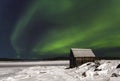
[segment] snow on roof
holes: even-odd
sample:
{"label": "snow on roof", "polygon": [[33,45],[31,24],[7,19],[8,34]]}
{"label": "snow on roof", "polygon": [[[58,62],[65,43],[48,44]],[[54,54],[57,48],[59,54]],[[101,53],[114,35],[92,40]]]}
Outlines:
{"label": "snow on roof", "polygon": [[74,57],[95,57],[95,55],[92,51],[91,49],[83,49],[75,48],[71,48],[72,54],[73,52]]}

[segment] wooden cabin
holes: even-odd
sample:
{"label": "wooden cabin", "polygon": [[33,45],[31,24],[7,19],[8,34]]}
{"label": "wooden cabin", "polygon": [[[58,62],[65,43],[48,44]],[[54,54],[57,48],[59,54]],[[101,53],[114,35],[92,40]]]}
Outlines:
{"label": "wooden cabin", "polygon": [[76,67],[82,64],[87,62],[91,62],[95,61],[95,55],[92,51],[91,49],[81,49],[75,48],[71,48],[70,53],[70,58],[69,56],[70,60],[70,68]]}

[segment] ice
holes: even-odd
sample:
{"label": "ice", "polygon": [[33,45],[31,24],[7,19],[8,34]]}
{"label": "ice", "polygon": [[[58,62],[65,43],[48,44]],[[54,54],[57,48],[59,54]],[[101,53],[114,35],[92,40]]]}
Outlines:
{"label": "ice", "polygon": [[[103,61],[99,61],[100,65],[96,67],[96,63],[92,62],[89,62],[75,68],[65,69],[68,67],[66,66],[39,66],[24,68],[18,71],[12,70],[8,70],[8,72],[10,72],[14,73],[14,75],[10,75],[2,78],[2,76],[0,80],[1,81],[120,81],[120,68],[116,68],[120,63],[120,61],[118,60],[101,60]],[[2,73],[0,75],[1,76],[6,73],[5,71],[2,75]],[[4,71],[1,70],[1,72],[2,72]]]}

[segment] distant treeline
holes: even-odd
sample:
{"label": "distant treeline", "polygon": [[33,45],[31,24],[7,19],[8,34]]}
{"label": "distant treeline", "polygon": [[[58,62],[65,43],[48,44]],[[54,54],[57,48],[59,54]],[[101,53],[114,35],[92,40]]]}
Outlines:
{"label": "distant treeline", "polygon": [[52,58],[48,58],[42,60],[69,60],[69,57],[54,57]]}
{"label": "distant treeline", "polygon": [[[61,60],[69,60],[71,58],[67,57],[50,57],[52,58],[39,59],[18,59],[4,58],[0,58],[0,61],[48,61]],[[95,57],[95,60],[120,60],[120,57]]]}
{"label": "distant treeline", "polygon": [[48,59],[48,61],[52,60],[50,61],[59,60],[69,60],[69,58],[67,57],[53,57],[51,58],[38,59],[17,59],[5,58],[0,58],[0,61],[47,61]]}
{"label": "distant treeline", "polygon": [[95,57],[96,60],[120,60],[120,57]]}
{"label": "distant treeline", "polygon": [[22,59],[18,59],[8,58],[0,58],[0,61],[22,61]]}

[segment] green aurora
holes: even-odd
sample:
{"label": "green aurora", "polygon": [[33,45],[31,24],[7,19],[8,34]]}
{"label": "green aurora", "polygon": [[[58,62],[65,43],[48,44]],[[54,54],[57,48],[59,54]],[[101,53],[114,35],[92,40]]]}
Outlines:
{"label": "green aurora", "polygon": [[36,0],[32,2],[24,9],[24,10],[23,14],[22,14],[20,19],[17,22],[14,30],[11,36],[11,40],[12,44],[18,55],[18,57],[23,57],[27,54],[28,54],[28,58],[42,58],[41,54],[44,57],[50,57],[67,55],[69,52],[70,48],[91,48],[95,50],[111,48],[116,48],[120,47],[120,0],[69,0]]}

